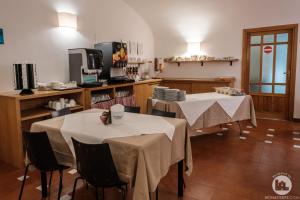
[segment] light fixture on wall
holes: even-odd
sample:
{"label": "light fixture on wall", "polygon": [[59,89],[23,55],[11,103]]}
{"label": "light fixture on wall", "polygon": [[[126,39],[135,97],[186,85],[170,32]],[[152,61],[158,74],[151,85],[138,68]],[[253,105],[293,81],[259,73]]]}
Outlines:
{"label": "light fixture on wall", "polygon": [[64,27],[68,28],[77,29],[77,16],[75,14],[63,12],[59,12],[61,13],[58,13],[58,17],[59,27]]}
{"label": "light fixture on wall", "polygon": [[201,55],[202,51],[201,53],[201,43],[199,42],[191,42],[187,43],[187,54],[190,56],[197,55]]}

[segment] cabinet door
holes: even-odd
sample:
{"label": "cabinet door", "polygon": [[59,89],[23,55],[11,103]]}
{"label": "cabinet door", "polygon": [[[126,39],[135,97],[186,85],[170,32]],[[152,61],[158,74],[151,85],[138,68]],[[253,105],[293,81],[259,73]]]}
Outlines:
{"label": "cabinet door", "polygon": [[141,85],[134,85],[134,91],[137,107],[138,105],[141,109],[141,113],[145,113],[146,108],[145,105],[144,101],[145,97],[144,98],[145,88],[144,84],[139,84]]}
{"label": "cabinet door", "polygon": [[153,93],[153,91],[154,87],[158,85],[158,83],[151,83],[147,84],[143,84],[135,85],[134,88],[134,92],[137,106],[140,106],[141,108],[141,113],[147,113],[147,102],[149,97],[152,97]]}

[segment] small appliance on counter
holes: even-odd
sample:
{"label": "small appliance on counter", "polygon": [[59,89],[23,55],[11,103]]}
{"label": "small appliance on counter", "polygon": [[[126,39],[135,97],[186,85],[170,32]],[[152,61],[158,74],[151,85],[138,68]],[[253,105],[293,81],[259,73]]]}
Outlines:
{"label": "small appliance on counter", "polygon": [[102,86],[102,82],[100,81],[100,77],[104,75],[101,74],[104,73],[103,68],[103,55],[101,50],[93,49],[80,48],[76,49],[72,49],[68,50],[69,54],[70,81],[76,81],[80,87],[93,87]]}
{"label": "small appliance on counter", "polygon": [[36,64],[30,63],[23,63],[21,64],[13,64],[13,68],[15,77],[14,78],[15,90],[21,90],[20,95],[29,95],[33,94],[32,88],[33,89],[35,89],[37,84],[36,85],[37,77],[36,68]]}
{"label": "small appliance on counter", "polygon": [[109,84],[134,82],[135,81],[131,79],[126,76],[126,70],[128,59],[127,49],[127,45],[126,43],[116,42],[107,42],[103,43],[99,43],[94,45],[95,49],[101,50],[103,53],[103,57],[104,65],[100,78],[101,79],[107,80]]}

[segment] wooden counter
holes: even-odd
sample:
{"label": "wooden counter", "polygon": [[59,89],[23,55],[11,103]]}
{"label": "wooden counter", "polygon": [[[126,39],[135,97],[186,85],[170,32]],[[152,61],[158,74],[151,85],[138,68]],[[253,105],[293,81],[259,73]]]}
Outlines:
{"label": "wooden counter", "polygon": [[188,94],[197,93],[213,92],[215,91],[214,87],[234,87],[235,78],[233,77],[221,77],[217,78],[198,79],[190,78],[163,78],[161,85],[173,88],[184,90],[186,90]]}
{"label": "wooden counter", "polygon": [[150,80],[146,80],[133,83],[119,84],[104,86],[100,87],[88,88],[85,89],[85,100],[86,104],[85,105],[85,109],[89,109],[91,108],[91,104],[92,94],[95,93],[99,93],[104,92],[108,94],[109,94],[112,99],[115,98],[116,91],[125,89],[131,91],[131,93],[135,95],[135,97],[137,105],[141,107],[141,113],[146,113],[147,107],[147,99],[152,96],[153,88],[155,86],[160,84],[162,80],[163,79],[148,79]]}
{"label": "wooden counter", "polygon": [[79,104],[75,107],[71,108],[71,112],[82,111],[84,108],[85,103],[84,100],[84,89],[72,89],[74,90],[58,91],[37,91],[32,95],[21,96],[15,91],[3,93],[0,94],[0,113],[1,111],[0,120],[0,159],[3,161],[16,167],[22,167],[24,164],[24,154],[23,145],[22,130],[29,130],[31,125],[33,122],[43,120],[51,117],[52,110],[45,107],[49,103],[47,102],[57,100],[60,98],[64,98],[73,99]]}
{"label": "wooden counter", "polygon": [[151,79],[149,80],[141,81],[136,83],[120,84],[101,87],[80,89],[75,89],[63,91],[37,91],[32,95],[21,96],[16,91],[1,93],[0,94],[0,160],[1,160],[13,166],[20,168],[24,166],[24,153],[22,133],[23,130],[29,130],[33,122],[40,121],[51,117],[51,110],[45,107],[49,101],[53,101],[62,98],[75,99],[78,105],[70,109],[73,112],[82,111],[82,110],[91,108],[91,94],[103,91],[110,91],[113,99],[115,96],[115,92],[121,89],[126,88],[132,91],[136,98],[137,105],[141,107],[141,112],[146,114],[147,102],[148,97],[152,96],[153,87],[161,82],[161,79]]}

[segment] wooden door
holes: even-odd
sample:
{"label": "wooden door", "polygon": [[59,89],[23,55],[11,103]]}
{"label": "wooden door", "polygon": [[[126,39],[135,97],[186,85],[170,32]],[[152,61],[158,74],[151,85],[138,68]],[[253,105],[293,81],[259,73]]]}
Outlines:
{"label": "wooden door", "polygon": [[293,114],[294,94],[295,80],[294,82],[295,72],[295,50],[297,34],[297,25],[292,26],[282,26],[256,29],[244,30],[244,53],[243,57],[244,67],[244,90],[252,96],[258,117],[284,119],[291,119]]}

